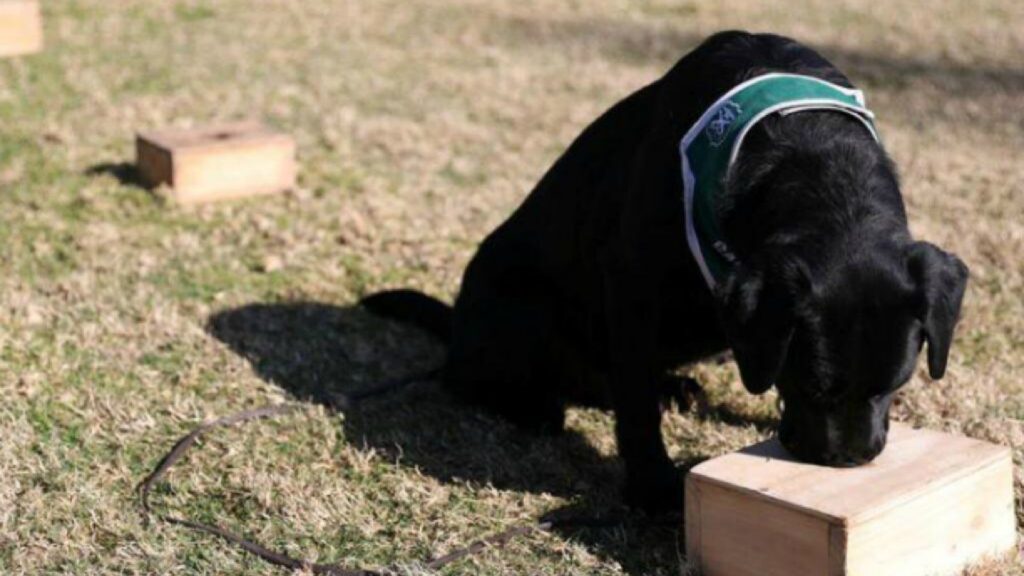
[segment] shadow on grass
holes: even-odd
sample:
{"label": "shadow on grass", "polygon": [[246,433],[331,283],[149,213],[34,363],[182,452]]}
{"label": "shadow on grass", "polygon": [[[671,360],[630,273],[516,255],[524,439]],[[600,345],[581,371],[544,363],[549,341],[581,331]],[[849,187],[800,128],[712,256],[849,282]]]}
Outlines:
{"label": "shadow on grass", "polygon": [[[868,90],[869,102],[894,123],[908,123],[913,126],[936,125],[962,130],[965,125],[989,142],[1000,142],[1004,137],[1012,145],[1020,140],[1019,131],[1014,128],[1022,115],[1009,112],[1016,98],[1024,93],[1024,68],[989,62],[962,63],[938,55],[896,54],[867,45],[856,47],[826,41],[806,43],[838,67],[855,85]],[[636,65],[654,65],[664,71],[709,36],[684,25],[656,24],[603,17],[554,18],[547,16],[529,17],[495,14],[495,30],[502,30],[497,40],[520,50],[544,50],[559,54],[571,54],[576,62],[597,59]],[[1007,114],[1017,120],[1008,121]]]}
{"label": "shadow on grass", "polygon": [[[659,62],[668,67],[710,35],[674,25],[654,25],[642,22],[598,17],[555,18],[546,16],[528,17],[495,13],[496,28],[501,30],[501,40],[516,47],[543,48],[581,56],[594,53],[611,60],[643,64]],[[834,43],[820,42],[806,43],[831,61],[856,83],[866,80],[880,88],[896,90],[912,89],[915,82],[927,83],[947,92],[951,99],[970,99],[987,95],[995,89],[1018,93],[1024,89],[1024,68],[981,64],[966,64],[944,59],[899,55],[868,49],[851,48]]]}
{"label": "shadow on grass", "polygon": [[[539,436],[523,432],[499,419],[456,401],[434,382],[416,384],[363,402],[345,411],[344,430],[348,442],[372,448],[392,461],[416,467],[419,471],[446,482],[465,482],[516,491],[555,494],[572,503],[551,513],[554,518],[622,514],[618,496],[623,474],[618,459],[599,453],[584,435],[571,430],[557,436]],[[299,302],[279,304],[255,304],[217,313],[209,319],[209,332],[248,360],[262,377],[286,390],[298,399],[340,409],[338,398],[398,377],[423,372],[439,365],[444,355],[438,344],[417,330],[377,318],[359,308]],[[679,563],[680,530],[650,527],[627,513],[624,525],[613,528],[565,527],[554,532],[585,544],[592,552],[616,561],[630,574],[651,574]],[[727,422],[744,417],[713,407],[709,416]]]}
{"label": "shadow on grass", "polygon": [[149,190],[150,187],[144,182],[137,168],[134,164],[127,162],[114,163],[108,162],[106,163],[101,163],[90,166],[84,170],[83,174],[90,177],[107,175],[111,176],[123,185]]}
{"label": "shadow on grass", "polygon": [[[466,481],[498,488],[573,497],[578,491],[580,471],[605,483],[619,474],[617,462],[598,453],[581,435],[572,432],[550,437],[528,434],[473,407],[461,404],[433,382],[416,384],[363,402],[345,412],[345,434],[350,443],[369,446],[398,462],[418,467],[421,471],[443,481]],[[249,360],[262,377],[283,388],[298,399],[340,409],[339,398],[399,377],[424,372],[440,364],[444,352],[428,337],[417,330],[381,320],[357,307],[341,307],[312,303],[250,305],[216,314],[209,320],[210,333]]]}

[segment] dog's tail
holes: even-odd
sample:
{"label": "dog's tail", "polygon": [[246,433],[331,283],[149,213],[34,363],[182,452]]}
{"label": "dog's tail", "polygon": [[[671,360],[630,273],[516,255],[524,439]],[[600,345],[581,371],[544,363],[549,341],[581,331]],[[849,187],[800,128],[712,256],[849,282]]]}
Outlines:
{"label": "dog's tail", "polygon": [[378,292],[365,297],[360,301],[360,305],[378,316],[414,325],[437,337],[446,345],[451,341],[452,307],[439,300],[414,290],[402,289]]}

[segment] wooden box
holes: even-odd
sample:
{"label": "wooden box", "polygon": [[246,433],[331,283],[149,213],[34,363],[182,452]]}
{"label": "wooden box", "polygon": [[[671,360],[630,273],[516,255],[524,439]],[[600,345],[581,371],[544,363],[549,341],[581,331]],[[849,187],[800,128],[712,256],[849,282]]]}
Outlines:
{"label": "wooden box", "polygon": [[893,424],[885,451],[871,464],[854,468],[828,468],[797,462],[773,439],[703,463],[692,469],[686,480],[686,546],[689,560],[706,576],[888,576],[930,576],[959,574],[965,566],[983,557],[1003,554],[1015,548],[1016,535],[1011,454],[1009,449],[966,438]]}
{"label": "wooden box", "polygon": [[296,176],[296,145],[290,136],[274,132],[256,122],[243,122],[192,129],[177,129],[140,133],[137,137],[137,165],[141,179],[153,187],[164,183],[171,187],[174,201],[186,204],[277,192],[294,187]]}
{"label": "wooden box", "polygon": [[0,0],[0,56],[14,56],[34,53],[40,51],[43,45],[43,34],[39,3],[35,0]]}

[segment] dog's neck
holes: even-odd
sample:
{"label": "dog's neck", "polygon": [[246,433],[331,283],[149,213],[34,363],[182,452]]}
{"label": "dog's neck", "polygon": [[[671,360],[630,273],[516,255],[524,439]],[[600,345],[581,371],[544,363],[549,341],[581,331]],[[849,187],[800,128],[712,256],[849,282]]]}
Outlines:
{"label": "dog's neck", "polygon": [[813,266],[816,260],[828,258],[826,247],[835,247],[838,241],[870,230],[872,234],[891,237],[896,241],[909,240],[906,216],[895,171],[883,148],[857,121],[836,113],[815,111],[790,116],[765,119],[748,137],[729,176],[718,216],[723,233],[741,261],[754,261],[760,251],[780,249],[806,253],[807,263]]}

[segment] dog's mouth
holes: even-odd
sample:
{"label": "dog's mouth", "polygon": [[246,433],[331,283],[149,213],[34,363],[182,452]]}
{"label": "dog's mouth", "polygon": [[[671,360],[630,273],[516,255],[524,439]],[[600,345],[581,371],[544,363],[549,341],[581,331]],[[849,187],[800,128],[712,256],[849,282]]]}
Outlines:
{"label": "dog's mouth", "polygon": [[780,441],[785,449],[798,460],[806,463],[837,468],[849,468],[868,464],[874,459],[875,455],[868,452],[855,452],[823,450],[815,450],[807,447],[798,442],[780,436]]}
{"label": "dog's mouth", "polygon": [[882,450],[867,447],[860,449],[849,447],[838,449],[831,449],[827,447],[811,445],[801,440],[804,436],[797,430],[789,426],[784,425],[779,428],[779,441],[786,450],[799,461],[812,464],[837,468],[849,468],[869,464]]}
{"label": "dog's mouth", "polygon": [[788,404],[780,394],[775,401],[780,420],[778,439],[787,452],[800,462],[837,468],[847,468],[870,464],[884,449],[888,424],[887,418],[883,426],[877,427],[863,423],[863,429],[855,425],[852,430],[839,418],[824,413],[824,408],[807,413],[807,407]]}

